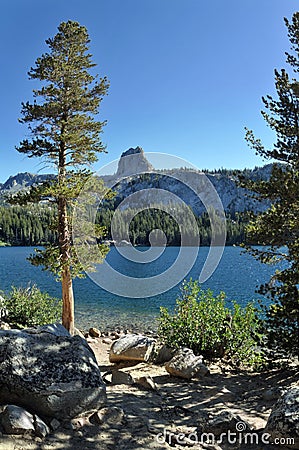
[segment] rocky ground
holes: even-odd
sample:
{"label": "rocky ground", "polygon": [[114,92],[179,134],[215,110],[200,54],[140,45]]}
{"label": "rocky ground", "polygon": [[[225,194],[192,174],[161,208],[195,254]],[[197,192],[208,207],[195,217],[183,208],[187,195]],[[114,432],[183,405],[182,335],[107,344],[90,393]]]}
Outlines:
{"label": "rocky ground", "polygon": [[[28,437],[0,436],[0,450],[31,450],[35,449],[48,450],[79,450],[96,449],[107,450],[118,449],[122,450],[187,448],[196,449],[273,449],[286,448],[285,445],[263,445],[261,433],[257,438],[259,443],[233,443],[229,444],[200,442],[200,431],[205,430],[205,424],[220,413],[226,411],[240,417],[238,427],[247,422],[251,428],[252,432],[257,433],[264,427],[274,404],[284,387],[299,383],[298,364],[293,364],[287,368],[273,368],[260,373],[252,373],[237,371],[219,362],[208,365],[210,371],[208,375],[189,381],[169,376],[164,366],[142,363],[131,365],[120,363],[117,367],[122,378],[118,380],[121,384],[109,384],[111,368],[115,369],[115,364],[109,363],[110,337],[88,338],[89,344],[93,349],[107,385],[107,395],[108,399],[107,410],[92,419],[77,419],[60,427],[44,439]],[[141,379],[139,383],[132,384],[132,380]],[[184,433],[185,439],[178,433]]]}

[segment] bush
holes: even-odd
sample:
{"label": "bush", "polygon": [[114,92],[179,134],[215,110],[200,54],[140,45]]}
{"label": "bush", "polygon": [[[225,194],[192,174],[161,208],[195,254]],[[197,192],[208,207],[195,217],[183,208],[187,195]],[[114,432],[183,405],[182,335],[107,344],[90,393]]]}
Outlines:
{"label": "bush", "polygon": [[26,288],[20,288],[12,287],[12,290],[8,297],[4,300],[5,306],[7,308],[8,312],[7,320],[12,324],[27,327],[42,325],[59,321],[62,314],[62,301],[58,299],[49,296],[49,294],[41,291],[34,285]]}
{"label": "bush", "polygon": [[177,300],[174,315],[170,314],[167,308],[161,307],[158,332],[161,340],[171,348],[188,347],[196,354],[201,354],[206,358],[225,357],[231,360],[234,364],[239,365],[255,366],[262,362],[262,357],[256,347],[262,336],[260,329],[260,321],[253,303],[249,303],[243,308],[234,301],[232,309],[226,307],[225,302],[226,295],[222,292],[214,298],[212,290],[203,290],[197,281],[189,281],[182,284],[180,296]]}

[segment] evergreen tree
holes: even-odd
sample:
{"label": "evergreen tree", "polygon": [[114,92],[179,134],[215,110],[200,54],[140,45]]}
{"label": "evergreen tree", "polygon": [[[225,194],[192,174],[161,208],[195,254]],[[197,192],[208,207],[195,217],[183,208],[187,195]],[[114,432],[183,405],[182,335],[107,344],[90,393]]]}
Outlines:
{"label": "evergreen tree", "polygon": [[[57,222],[58,242],[33,256],[30,262],[41,265],[59,275],[62,285],[63,311],[62,323],[72,334],[74,329],[74,304],[72,278],[82,273],[83,268],[80,264],[72,246],[72,225],[71,216],[72,206],[82,187],[92,174],[88,167],[97,160],[97,153],[106,150],[100,139],[104,122],[97,121],[94,116],[98,114],[100,103],[108,88],[107,78],[98,79],[90,73],[94,65],[88,52],[90,40],[86,28],[76,22],[68,21],[60,24],[56,35],[46,41],[49,51],[36,60],[35,65],[28,73],[29,79],[41,81],[41,87],[33,90],[34,102],[22,103],[22,117],[19,122],[28,125],[31,135],[31,140],[22,140],[17,150],[31,157],[42,157],[48,162],[54,164],[57,177],[31,189],[30,193],[17,195],[13,201],[23,204],[30,201],[38,202],[45,198],[53,200],[57,206]],[[105,250],[102,246],[99,260],[104,256]]]}
{"label": "evergreen tree", "polygon": [[287,62],[293,72],[290,76],[285,69],[275,71],[275,84],[278,98],[268,96],[262,99],[265,109],[262,114],[266,122],[276,135],[276,141],[272,149],[265,148],[260,140],[255,137],[252,131],[247,130],[246,138],[250,146],[261,156],[275,161],[271,176],[269,181],[261,180],[251,181],[241,178],[242,185],[253,191],[259,199],[270,199],[271,207],[263,213],[255,217],[247,227],[248,237],[266,248],[258,249],[251,247],[247,248],[257,259],[264,263],[282,262],[280,267],[269,282],[261,286],[259,292],[267,295],[273,302],[267,310],[267,316],[269,328],[269,342],[283,347],[293,353],[299,353],[298,329],[299,317],[299,229],[298,221],[299,213],[299,81],[297,75],[299,71],[299,11],[293,15],[291,23],[285,19],[291,46],[291,53],[286,53]]}

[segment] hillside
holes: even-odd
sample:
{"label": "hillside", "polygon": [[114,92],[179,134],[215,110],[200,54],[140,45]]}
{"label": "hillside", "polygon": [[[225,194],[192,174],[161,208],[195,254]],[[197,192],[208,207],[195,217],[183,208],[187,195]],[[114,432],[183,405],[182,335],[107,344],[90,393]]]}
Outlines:
{"label": "hillside", "polygon": [[[176,168],[164,170],[156,170],[148,161],[141,147],[135,147],[128,150],[121,155],[116,174],[102,177],[106,185],[112,188],[116,193],[115,200],[104,203],[98,215],[98,221],[109,229],[106,238],[111,239],[110,231],[111,213],[116,208],[133,210],[135,216],[130,227],[130,237],[132,242],[139,245],[148,244],[149,230],[161,227],[168,237],[168,245],[180,245],[180,233],[177,225],[169,213],[169,206],[177,210],[182,209],[182,204],[188,205],[193,211],[197,219],[197,224],[201,234],[201,242],[208,246],[210,237],[209,220],[207,213],[207,206],[217,211],[221,204],[215,198],[215,190],[222,203],[227,218],[228,244],[238,243],[244,240],[244,225],[247,220],[247,211],[258,213],[269,207],[267,203],[258,201],[250,196],[249,192],[237,185],[237,174],[241,173],[252,179],[269,179],[272,168],[271,164],[253,169],[245,169],[241,171],[223,169],[216,171],[198,171],[187,168]],[[46,204],[23,208],[15,206],[9,206],[5,201],[5,197],[15,193],[20,190],[25,190],[48,179],[54,175],[38,175],[25,172],[9,177],[7,181],[0,185],[0,199],[2,204],[0,214],[0,240],[15,245],[36,245],[55,241],[55,235],[51,228],[54,215],[53,208]]]}
{"label": "hillside", "polygon": [[[194,213],[198,215],[202,214],[205,209],[199,197],[204,196],[203,173],[207,176],[215,188],[220,198],[226,213],[230,214],[247,211],[259,212],[264,210],[268,205],[260,202],[250,197],[249,192],[237,186],[237,173],[241,173],[252,179],[269,179],[273,165],[270,164],[252,169],[236,170],[221,169],[217,171],[198,171],[185,168],[175,168],[167,170],[155,170],[147,160],[141,147],[135,147],[128,150],[121,155],[117,171],[114,175],[102,177],[105,183],[117,191],[119,199],[123,199],[140,190],[155,189],[161,189],[171,192],[177,196],[193,209]],[[25,172],[9,177],[7,181],[0,185],[0,199],[6,195],[10,195],[22,189],[27,189],[34,184],[39,184],[54,175],[38,175]],[[130,205],[134,206],[134,201],[130,200]]]}

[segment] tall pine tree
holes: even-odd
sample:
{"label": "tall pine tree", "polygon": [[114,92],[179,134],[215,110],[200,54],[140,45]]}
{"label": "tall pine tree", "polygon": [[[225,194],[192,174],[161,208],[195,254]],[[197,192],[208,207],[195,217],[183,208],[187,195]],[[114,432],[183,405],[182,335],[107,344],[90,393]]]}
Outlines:
{"label": "tall pine tree", "polygon": [[262,99],[265,109],[262,113],[263,117],[268,125],[276,134],[276,141],[271,149],[265,148],[260,140],[255,137],[252,131],[247,130],[246,139],[258,155],[275,161],[270,179],[253,181],[242,179],[242,185],[252,190],[259,199],[268,199],[272,206],[263,213],[255,217],[247,226],[248,238],[265,247],[261,248],[246,247],[258,260],[264,263],[281,262],[281,267],[275,273],[269,282],[261,286],[259,292],[268,296],[272,301],[267,311],[267,317],[269,329],[269,342],[278,345],[292,353],[299,354],[299,205],[299,81],[297,75],[299,71],[299,11],[293,15],[291,23],[285,19],[292,51],[286,54],[286,60],[292,71],[290,76],[285,69],[275,71],[275,84],[278,98],[268,96]]}
{"label": "tall pine tree", "polygon": [[[50,51],[38,58],[28,73],[29,79],[41,81],[41,87],[33,90],[34,102],[22,103],[22,116],[20,122],[29,126],[31,140],[22,140],[17,150],[31,157],[41,157],[55,166],[57,177],[33,188],[31,192],[17,196],[13,201],[23,204],[30,201],[39,202],[44,197],[56,203],[58,240],[56,245],[49,246],[32,257],[31,263],[41,265],[60,276],[62,287],[63,309],[62,324],[73,334],[74,328],[74,302],[72,278],[81,274],[83,269],[72,245],[72,222],[71,218],[72,206],[82,187],[91,176],[90,165],[96,161],[98,153],[106,150],[100,138],[104,123],[96,120],[102,98],[107,93],[108,83],[106,77],[99,79],[90,72],[95,65],[91,60],[92,55],[88,53],[90,40],[86,28],[73,20],[59,24],[57,35],[45,41]],[[99,247],[99,261],[105,256],[105,247]]]}

